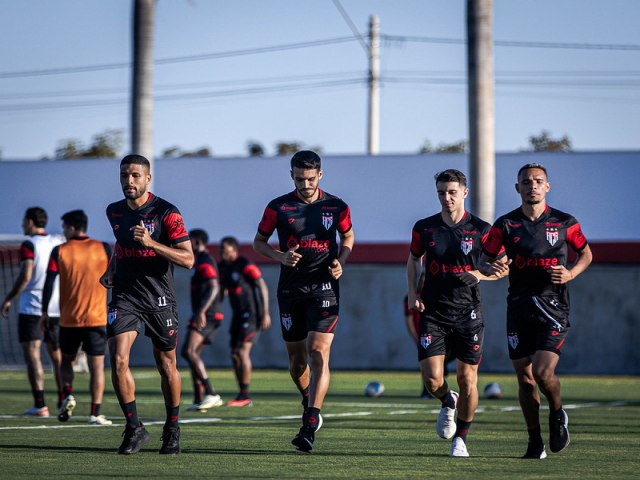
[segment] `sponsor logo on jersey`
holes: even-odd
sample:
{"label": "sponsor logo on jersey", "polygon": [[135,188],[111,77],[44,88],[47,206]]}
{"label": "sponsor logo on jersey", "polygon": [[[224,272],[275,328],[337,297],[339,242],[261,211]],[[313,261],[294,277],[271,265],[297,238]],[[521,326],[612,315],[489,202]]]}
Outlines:
{"label": "sponsor logo on jersey", "polygon": [[281,211],[293,211],[297,210],[298,207],[294,206],[281,205],[280,208]]}
{"label": "sponsor logo on jersey", "polygon": [[298,241],[293,235],[289,237],[286,245],[289,250],[297,245],[301,248],[306,249],[311,249],[317,252],[328,252],[330,247],[330,240],[317,240],[313,238],[303,238]]}
{"label": "sponsor logo on jersey", "polygon": [[473,248],[473,246],[474,242],[472,237],[463,237],[461,240],[461,249],[465,255],[469,254]]}
{"label": "sponsor logo on jersey", "polygon": [[546,238],[550,245],[554,246],[558,240],[559,236],[559,232],[557,227],[547,227],[546,230]]}
{"label": "sponsor logo on jersey", "polygon": [[326,230],[329,230],[333,223],[333,214],[329,212],[322,212],[322,223]]}
{"label": "sponsor logo on jersey", "polygon": [[118,243],[116,250],[116,259],[128,258],[155,257],[157,256],[155,251],[152,249],[122,248]]}
{"label": "sponsor logo on jersey", "polygon": [[289,224],[293,224],[295,222],[295,218],[288,218],[288,220],[287,220]]}
{"label": "sponsor logo on jersey", "polygon": [[519,339],[517,333],[509,333],[508,336],[508,342],[511,349],[514,350],[516,349],[519,343]]}
{"label": "sponsor logo on jersey", "polygon": [[430,334],[426,335],[424,335],[420,337],[420,343],[422,347],[422,348],[427,349],[430,345],[432,341],[432,335]]}
{"label": "sponsor logo on jersey", "polygon": [[292,325],[292,321],[291,316],[286,314],[282,314],[281,317],[281,322],[284,328],[288,331],[290,330]]}
{"label": "sponsor logo on jersey", "polygon": [[452,273],[457,274],[471,271],[472,269],[471,265],[463,265],[445,264],[441,264],[434,260],[432,260],[429,266],[429,271],[431,275],[435,275],[440,272],[445,273]]}
{"label": "sponsor logo on jersey", "polygon": [[521,269],[528,267],[541,267],[547,269],[551,267],[559,264],[558,258],[525,258],[518,254],[514,260],[514,264],[516,268]]}

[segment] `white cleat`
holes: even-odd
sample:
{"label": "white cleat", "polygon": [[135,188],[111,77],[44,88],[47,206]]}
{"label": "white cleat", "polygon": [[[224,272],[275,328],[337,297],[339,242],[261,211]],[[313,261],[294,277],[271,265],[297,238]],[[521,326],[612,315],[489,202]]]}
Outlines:
{"label": "white cleat", "polygon": [[67,422],[72,415],[74,409],[76,405],[76,401],[73,395],[68,395],[64,400],[59,410],[58,415],[58,420],[62,422]]}
{"label": "white cleat", "polygon": [[450,455],[452,457],[469,457],[469,454],[467,450],[466,445],[464,441],[461,437],[455,437],[453,440]]}
{"label": "white cleat", "polygon": [[[436,431],[439,436],[444,439],[448,439],[452,438],[456,431],[455,414],[456,408],[449,408],[442,405],[436,424]],[[456,405],[456,407],[459,395],[456,391],[450,391],[453,397]]]}
{"label": "white cleat", "polygon": [[210,408],[222,406],[224,402],[223,401],[220,396],[221,395],[206,395],[200,404],[198,405],[197,410],[201,411],[205,411]]}
{"label": "white cleat", "polygon": [[113,422],[105,417],[104,415],[97,415],[99,416],[90,415],[88,422],[88,424],[93,425],[112,425]]}

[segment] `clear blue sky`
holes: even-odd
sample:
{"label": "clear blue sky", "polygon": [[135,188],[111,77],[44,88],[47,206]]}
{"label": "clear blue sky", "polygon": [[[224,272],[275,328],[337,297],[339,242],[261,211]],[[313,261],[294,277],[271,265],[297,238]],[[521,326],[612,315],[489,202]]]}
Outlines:
{"label": "clear blue sky", "polygon": [[[278,141],[295,141],[307,146],[320,146],[326,154],[364,154],[366,130],[366,55],[358,40],[305,48],[195,60],[195,56],[348,37],[353,33],[332,0],[158,0],[156,10],[155,47],[155,111],[154,150],[157,155],[173,145],[189,151],[206,145],[218,156],[244,156],[249,139],[262,143],[270,156]],[[555,138],[567,134],[576,150],[640,149],[640,0],[494,0],[494,24],[496,88],[496,151],[515,151],[526,147],[528,137],[547,129]],[[86,67],[127,65],[131,59],[131,0],[0,0],[0,148],[4,160],[50,157],[62,139],[75,139],[88,145],[95,134],[111,129],[128,129],[130,70],[127,66],[89,71]],[[466,54],[464,44],[455,42],[466,39],[464,0],[340,0],[358,30],[365,34],[370,14],[379,15],[381,34],[388,36],[381,46],[381,153],[415,153],[427,138],[434,145],[467,139]],[[79,72],[40,75],[73,67]]]}

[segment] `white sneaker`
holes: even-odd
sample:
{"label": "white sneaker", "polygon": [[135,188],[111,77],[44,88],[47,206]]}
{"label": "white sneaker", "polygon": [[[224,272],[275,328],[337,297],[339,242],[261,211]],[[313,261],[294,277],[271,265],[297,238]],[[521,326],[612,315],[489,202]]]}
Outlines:
{"label": "white sneaker", "polygon": [[[449,408],[442,405],[436,424],[436,431],[439,436],[444,439],[450,439],[454,435],[456,430],[455,415],[456,408]],[[459,395],[456,391],[450,391],[453,397],[456,405],[456,407]]]}
{"label": "white sneaker", "polygon": [[22,415],[27,416],[48,417],[50,416],[48,407],[46,406],[38,408],[39,407],[32,406],[32,407],[26,410]]}
{"label": "white sneaker", "polygon": [[206,410],[210,408],[222,406],[224,402],[221,398],[221,396],[216,394],[217,395],[206,395],[202,401],[198,406],[197,410]]}
{"label": "white sneaker", "polygon": [[193,403],[185,409],[187,410],[185,411],[197,411],[199,408],[200,404],[198,403]]}
{"label": "white sneaker", "polygon": [[465,442],[461,437],[456,437],[453,439],[450,456],[453,457],[469,457]]}
{"label": "white sneaker", "polygon": [[112,425],[113,422],[105,417],[104,415],[97,415],[99,416],[90,415],[88,422],[88,424],[93,425]]}

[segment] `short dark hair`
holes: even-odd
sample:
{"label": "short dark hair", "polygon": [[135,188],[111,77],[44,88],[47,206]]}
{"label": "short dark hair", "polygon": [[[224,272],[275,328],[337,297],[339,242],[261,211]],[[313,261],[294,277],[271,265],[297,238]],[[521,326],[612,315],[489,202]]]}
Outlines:
{"label": "short dark hair", "polygon": [[206,231],[202,229],[194,229],[189,232],[189,236],[191,239],[199,241],[207,245],[209,240],[209,237]]}
{"label": "short dark hair", "polygon": [[86,214],[83,210],[74,210],[66,213],[62,215],[61,220],[68,226],[76,228],[78,230],[85,232],[87,231],[88,222],[88,218]]}
{"label": "short dark hair", "polygon": [[46,212],[43,208],[39,207],[31,207],[26,210],[25,215],[26,220],[32,220],[34,224],[37,228],[42,228],[46,227],[48,221],[48,217]]}
{"label": "short dark hair", "polygon": [[292,156],[291,161],[291,169],[295,168],[306,169],[314,169],[321,170],[321,160],[320,156],[316,153],[312,151],[308,150],[302,150],[297,152]]}
{"label": "short dark hair", "polygon": [[519,170],[517,176],[517,178],[519,178],[521,173],[525,170],[532,169],[541,169],[545,174],[548,178],[548,174],[546,169],[542,164],[536,163],[530,163],[523,165]]}
{"label": "short dark hair", "polygon": [[125,156],[121,161],[120,166],[134,164],[145,166],[150,170],[150,164],[149,160],[145,157],[141,155],[135,154],[131,154]]}
{"label": "short dark hair", "polygon": [[235,250],[239,250],[239,243],[237,239],[235,237],[231,236],[224,236],[220,241],[221,248],[223,244],[227,244],[232,246]]}
{"label": "short dark hair", "polygon": [[436,184],[439,182],[458,182],[462,186],[467,187],[467,179],[465,175],[461,171],[454,169],[448,169],[438,173],[434,176]]}

